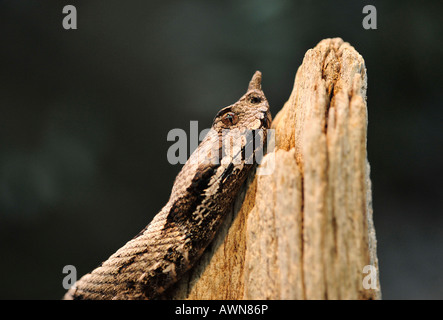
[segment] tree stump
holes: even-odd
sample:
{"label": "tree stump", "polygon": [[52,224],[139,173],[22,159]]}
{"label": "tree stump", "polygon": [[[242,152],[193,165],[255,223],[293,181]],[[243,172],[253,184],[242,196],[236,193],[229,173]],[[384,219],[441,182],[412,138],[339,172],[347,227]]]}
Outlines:
{"label": "tree stump", "polygon": [[[258,175],[252,173],[218,234],[195,267],[188,272],[186,276],[164,294],[163,298],[174,299],[381,299],[379,282],[375,232],[373,224],[371,186],[366,149],[367,118],[366,95],[367,80],[365,64],[361,55],[349,44],[339,38],[322,40],[314,49],[308,50],[296,75],[293,90],[286,104],[276,116],[272,126],[275,131],[275,148],[269,150],[257,170],[263,167],[273,168],[272,174]],[[368,264],[376,271],[376,275],[367,273]],[[364,279],[371,276],[371,282]]]}

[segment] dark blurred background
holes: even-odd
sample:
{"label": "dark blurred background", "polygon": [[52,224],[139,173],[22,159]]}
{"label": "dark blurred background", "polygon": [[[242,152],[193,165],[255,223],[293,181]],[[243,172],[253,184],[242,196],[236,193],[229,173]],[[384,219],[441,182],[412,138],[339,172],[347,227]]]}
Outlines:
{"label": "dark blurred background", "polygon": [[[306,52],[324,38],[339,37],[351,43],[364,58],[368,72],[368,154],[373,184],[374,221],[377,233],[382,293],[384,299],[443,299],[443,228],[442,183],[443,111],[441,85],[442,68],[443,2],[328,1],[253,0],[239,1],[30,1],[0,1],[0,107],[0,299],[59,299],[64,295],[62,267],[76,265],[79,277],[88,272],[141,230],[167,201],[174,178],[181,167],[169,165],[166,155],[171,143],[166,138],[170,129],[181,128],[189,133],[189,120],[198,120],[200,130],[208,127],[219,108],[236,101],[245,91],[249,80],[255,70],[263,71],[263,87],[275,115],[290,95],[295,74]],[[74,4],[78,12],[78,30],[66,30],[62,28],[63,6]],[[369,3],[377,7],[377,30],[364,30],[362,8]]]}

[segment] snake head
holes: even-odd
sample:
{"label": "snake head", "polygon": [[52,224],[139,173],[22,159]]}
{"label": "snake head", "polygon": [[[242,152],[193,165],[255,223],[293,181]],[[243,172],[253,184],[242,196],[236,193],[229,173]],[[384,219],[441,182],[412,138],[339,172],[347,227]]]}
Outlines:
{"label": "snake head", "polygon": [[256,71],[249,84],[247,92],[235,103],[220,110],[216,116],[213,123],[211,132],[214,139],[218,139],[218,143],[214,141],[211,145],[220,152],[218,158],[227,163],[233,161],[237,163],[244,161],[248,163],[252,163],[261,149],[263,149],[267,141],[267,131],[270,127],[272,118],[269,109],[269,105],[261,87],[261,81],[262,77],[261,72]]}
{"label": "snake head", "polygon": [[247,130],[269,129],[272,120],[268,102],[261,88],[262,75],[260,71],[256,71],[249,84],[247,92],[235,103],[220,110],[214,119],[212,128],[218,132],[225,130],[238,129],[243,132]]}

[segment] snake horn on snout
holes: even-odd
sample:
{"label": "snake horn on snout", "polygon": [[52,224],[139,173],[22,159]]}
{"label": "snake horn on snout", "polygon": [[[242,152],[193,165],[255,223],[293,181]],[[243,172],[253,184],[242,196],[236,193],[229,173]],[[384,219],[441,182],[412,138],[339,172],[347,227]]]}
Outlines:
{"label": "snake horn on snout", "polygon": [[254,90],[252,89],[261,90],[261,85],[262,75],[260,71],[256,71],[253,76],[249,84],[248,90]]}

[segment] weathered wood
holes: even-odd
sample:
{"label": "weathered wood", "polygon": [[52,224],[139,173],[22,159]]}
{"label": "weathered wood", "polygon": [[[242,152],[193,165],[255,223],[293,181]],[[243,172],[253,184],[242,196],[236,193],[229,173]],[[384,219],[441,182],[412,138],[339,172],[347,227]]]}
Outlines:
{"label": "weathered wood", "polygon": [[315,48],[308,51],[297,73],[292,93],[283,108],[276,116],[272,126],[276,133],[275,148],[266,155],[260,167],[274,167],[272,175],[252,175],[212,245],[207,249],[199,263],[177,285],[170,289],[164,297],[176,299],[377,299],[381,297],[377,271],[375,289],[363,288],[364,268],[368,264],[378,269],[375,233],[372,219],[371,188],[366,150],[367,115],[366,100],[366,90],[367,80],[364,60],[352,46],[338,38],[322,40]]}

